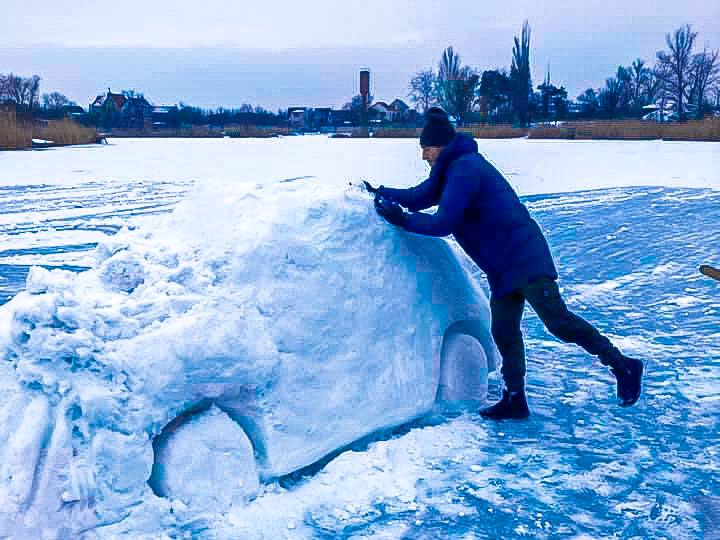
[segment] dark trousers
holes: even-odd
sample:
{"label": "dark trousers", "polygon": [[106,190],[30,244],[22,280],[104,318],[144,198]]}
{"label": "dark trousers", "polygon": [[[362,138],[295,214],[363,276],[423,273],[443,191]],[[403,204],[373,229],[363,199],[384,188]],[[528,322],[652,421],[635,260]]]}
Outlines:
{"label": "dark trousers", "polygon": [[601,356],[602,363],[608,363],[607,358],[612,356],[613,351],[617,351],[610,341],[585,320],[569,311],[561,296],[556,282],[550,278],[542,277],[523,287],[499,298],[491,297],[492,334],[503,360],[501,372],[506,386],[509,391],[523,390],[526,371],[526,362],[523,338],[520,326],[526,299],[537,314],[549,332],[564,342],[577,344],[591,354]]}

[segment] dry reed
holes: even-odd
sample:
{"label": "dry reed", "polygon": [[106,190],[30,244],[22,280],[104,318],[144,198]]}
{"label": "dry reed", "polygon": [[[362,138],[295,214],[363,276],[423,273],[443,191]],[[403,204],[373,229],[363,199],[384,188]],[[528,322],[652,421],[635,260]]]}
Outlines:
{"label": "dry reed", "polygon": [[[471,125],[457,128],[457,131],[469,134],[476,138],[519,138],[527,135],[527,130],[506,125],[488,126]],[[374,138],[416,138],[420,136],[422,128],[389,128],[374,128],[373,135]]]}
{"label": "dry reed", "polygon": [[373,129],[373,138],[418,138],[422,129],[410,128],[388,128],[383,127],[379,128]]}
{"label": "dry reed", "polygon": [[571,127],[575,129],[575,134],[574,138],[582,140],[591,139],[620,140],[650,140],[662,138],[662,132],[663,124],[652,122],[634,121],[612,121],[590,122],[581,122],[568,124],[569,129]]}
{"label": "dry reed", "polygon": [[499,125],[471,125],[458,128],[458,131],[471,135],[477,139],[494,139],[521,138],[527,136],[529,130],[522,128],[518,128],[511,125],[497,124]]}
{"label": "dry reed", "polygon": [[288,127],[275,127],[265,126],[243,125],[239,125],[235,126],[227,126],[224,131],[225,135],[235,138],[262,138],[273,137],[279,135],[287,135],[289,131]]}
{"label": "dry reed", "polygon": [[150,130],[133,128],[114,128],[105,134],[107,137],[126,138],[221,138],[224,136],[222,130],[218,129],[212,129],[208,126],[204,125],[199,125],[186,128],[166,128],[154,130]]}
{"label": "dry reed", "polygon": [[[531,139],[624,140],[654,140],[661,139],[671,141],[720,141],[720,118],[708,118],[682,123],[660,123],[636,120],[624,121],[601,121],[565,123],[559,126],[539,126],[528,129],[518,128],[507,125],[487,126],[467,126],[458,128],[458,131],[472,135],[475,139],[492,138],[517,138],[526,136]],[[374,132],[374,137],[387,137],[410,138],[419,136],[422,129],[406,128],[380,128]]]}
{"label": "dry reed", "polygon": [[602,139],[613,140],[654,140],[661,139],[671,141],[720,141],[720,118],[710,118],[703,120],[693,120],[682,123],[661,123],[642,121],[617,121],[573,123],[562,126],[570,131],[574,130],[574,136],[569,138],[592,140]]}
{"label": "dry reed", "polygon": [[714,118],[708,118],[704,120],[692,121],[680,124],[663,124],[663,139],[673,141],[713,141],[720,142],[720,118],[716,117]]}
{"label": "dry reed", "polygon": [[49,141],[57,145],[65,145],[94,144],[97,139],[97,132],[95,128],[84,127],[69,119],[63,120],[54,120],[48,121],[46,126],[36,126],[33,130],[33,137]]}
{"label": "dry reed", "polygon": [[16,119],[16,115],[14,111],[0,111],[0,149],[19,149],[31,147],[32,141],[32,130],[30,126],[23,123],[18,123]]}
{"label": "dry reed", "polygon": [[532,128],[528,132],[528,139],[575,139],[576,128],[572,127],[560,126],[556,127],[552,126],[540,126]]}

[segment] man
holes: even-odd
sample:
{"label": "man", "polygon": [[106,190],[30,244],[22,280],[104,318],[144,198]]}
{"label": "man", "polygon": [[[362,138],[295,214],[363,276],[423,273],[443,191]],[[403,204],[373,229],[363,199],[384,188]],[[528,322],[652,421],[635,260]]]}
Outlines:
{"label": "man", "polygon": [[[426,113],[426,123],[420,138],[423,159],[431,166],[430,178],[410,189],[376,188],[366,182],[366,189],[374,195],[377,212],[390,223],[413,233],[431,236],[453,235],[459,244],[487,276],[491,291],[491,332],[502,357],[502,374],[505,385],[500,402],[479,411],[482,416],[493,419],[526,418],[530,414],[525,394],[526,360],[520,325],[526,299],[549,331],[564,342],[575,343],[600,359],[616,377],[618,401],[621,406],[632,406],[640,397],[643,366],[641,361],[626,357],[590,324],[568,310],[561,296],[556,282],[558,275],[546,240],[540,229],[503,175],[478,152],[477,144],[472,138],[457,133],[442,109],[434,107]],[[437,205],[435,214],[419,212]]]}

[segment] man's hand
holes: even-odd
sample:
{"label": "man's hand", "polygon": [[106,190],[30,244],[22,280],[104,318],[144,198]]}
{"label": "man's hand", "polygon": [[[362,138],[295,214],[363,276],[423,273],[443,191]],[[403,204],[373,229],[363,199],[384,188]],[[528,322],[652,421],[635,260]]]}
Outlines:
{"label": "man's hand", "polygon": [[363,183],[367,192],[374,195],[377,195],[378,191],[379,188],[374,187],[368,182],[364,180],[363,179]]}
{"label": "man's hand", "polygon": [[374,202],[377,213],[387,221],[392,224],[401,227],[406,220],[406,213],[400,206],[400,205],[394,202],[383,198],[379,196],[376,196]]}

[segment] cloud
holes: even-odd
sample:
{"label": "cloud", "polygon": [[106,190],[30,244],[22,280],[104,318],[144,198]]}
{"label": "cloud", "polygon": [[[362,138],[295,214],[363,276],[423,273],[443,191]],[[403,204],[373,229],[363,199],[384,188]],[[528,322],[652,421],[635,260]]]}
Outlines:
{"label": "cloud", "polygon": [[307,47],[340,46],[386,46],[413,43],[424,38],[417,20],[417,8],[427,1],[421,0],[416,4],[365,0],[358,4],[340,3],[329,0],[287,1],[263,1],[253,0],[234,3],[224,0],[206,0],[199,2],[188,0],[157,0],[137,6],[130,4],[75,0],[71,11],[63,3],[34,2],[32,11],[28,12],[27,1],[5,0],[3,8],[6,28],[0,34],[0,46],[59,45],[70,47],[145,47],[178,48],[218,46],[277,50]]}
{"label": "cloud", "polygon": [[373,92],[379,100],[405,96],[412,73],[436,65],[444,48],[452,44],[465,63],[478,69],[509,68],[513,36],[519,33],[523,20],[529,19],[533,32],[533,81],[541,81],[549,65],[554,84],[564,84],[573,98],[589,86],[600,87],[620,64],[628,65],[638,56],[653,64],[656,51],[665,48],[664,35],[689,22],[699,33],[698,46],[720,47],[720,11],[712,1],[690,0],[682,3],[666,0],[586,0],[580,3],[552,0],[540,3],[523,0],[486,1],[453,0],[440,4],[433,0],[366,0],[354,4],[325,0],[288,1],[154,0],[138,6],[74,0],[72,11],[57,1],[35,0],[29,10],[26,0],[3,0],[3,16],[0,20],[0,54],[4,70],[43,76],[43,91],[59,90],[82,103],[106,88],[135,88],[165,104],[182,100],[203,106],[234,106],[247,102],[272,108],[301,104],[342,104],[357,92],[357,69],[369,66],[373,73]]}

